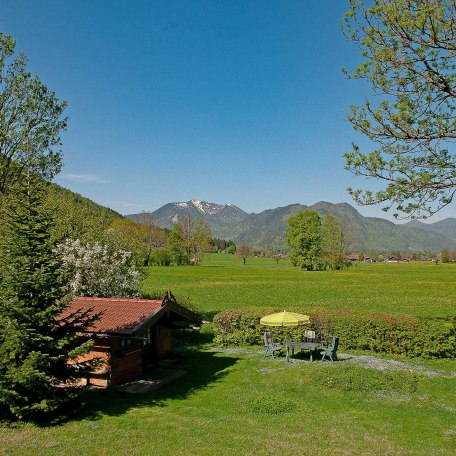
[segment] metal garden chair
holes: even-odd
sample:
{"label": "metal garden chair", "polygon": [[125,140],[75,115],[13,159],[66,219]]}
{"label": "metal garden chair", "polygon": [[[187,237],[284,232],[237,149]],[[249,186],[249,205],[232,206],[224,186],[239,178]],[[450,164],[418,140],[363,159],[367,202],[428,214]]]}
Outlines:
{"label": "metal garden chair", "polygon": [[274,342],[273,337],[271,332],[265,332],[263,337],[264,341],[265,349],[265,356],[270,355],[274,358],[274,353],[276,352],[280,352],[282,348],[281,344],[279,343]]}
{"label": "metal garden chair", "polygon": [[312,343],[316,341],[316,335],[314,330],[305,330],[304,333],[303,342],[308,342]]}
{"label": "metal garden chair", "polygon": [[329,358],[331,362],[337,360],[337,350],[339,342],[339,337],[333,337],[331,346],[325,349],[322,353],[322,357],[321,361],[323,361],[325,357]]}

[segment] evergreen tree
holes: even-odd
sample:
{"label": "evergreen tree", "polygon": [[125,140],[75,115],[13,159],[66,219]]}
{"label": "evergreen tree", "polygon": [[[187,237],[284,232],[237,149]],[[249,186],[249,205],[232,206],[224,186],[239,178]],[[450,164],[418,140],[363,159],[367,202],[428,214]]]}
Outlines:
{"label": "evergreen tree", "polygon": [[80,311],[59,319],[69,300],[64,291],[65,280],[60,263],[55,254],[50,235],[53,222],[52,215],[44,210],[45,183],[39,178],[27,172],[16,184],[15,189],[4,199],[2,210],[3,230],[0,248],[0,415],[25,420],[56,420],[68,411],[76,398],[74,391],[69,387],[74,380],[85,373],[80,364],[68,364],[67,360],[75,360],[77,356],[86,353],[90,348],[90,342],[81,340],[76,334],[88,327],[96,318]]}

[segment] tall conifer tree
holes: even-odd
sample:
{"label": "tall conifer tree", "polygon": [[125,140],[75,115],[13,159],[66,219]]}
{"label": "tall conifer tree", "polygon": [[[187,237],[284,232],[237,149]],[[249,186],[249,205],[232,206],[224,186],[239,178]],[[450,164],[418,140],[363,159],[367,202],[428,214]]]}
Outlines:
{"label": "tall conifer tree", "polygon": [[55,253],[50,234],[54,219],[44,208],[45,183],[39,178],[27,172],[17,183],[15,189],[4,199],[2,211],[3,227],[0,248],[0,415],[26,420],[54,420],[62,416],[66,407],[76,398],[71,388],[65,387],[85,371],[75,364],[68,364],[67,361],[87,352],[90,347],[90,341],[82,341],[76,333],[85,329],[95,319],[86,313],[75,313],[62,320],[59,316],[66,306],[69,297],[65,295],[65,281],[60,262]]}

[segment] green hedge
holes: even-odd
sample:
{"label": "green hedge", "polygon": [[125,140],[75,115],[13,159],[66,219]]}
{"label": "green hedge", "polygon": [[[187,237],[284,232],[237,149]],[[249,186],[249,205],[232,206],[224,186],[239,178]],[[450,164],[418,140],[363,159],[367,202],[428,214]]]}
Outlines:
{"label": "green hedge", "polygon": [[[260,325],[260,318],[265,315],[280,311],[273,308],[240,308],[242,309],[226,310],[217,314],[214,318],[215,332],[215,342],[220,345],[261,345],[263,341],[263,333],[267,330],[272,330],[277,341],[294,340],[301,340],[304,329],[311,329],[316,331],[317,339],[328,345],[333,335],[340,337],[340,350],[364,350],[380,353],[399,354],[411,357],[442,358],[456,358],[456,318],[452,317],[442,318],[422,318],[411,315],[359,314],[352,312],[335,311],[331,312],[318,312],[310,314],[310,324],[305,326],[288,328],[276,327],[270,328]],[[299,308],[287,310],[299,312]]]}

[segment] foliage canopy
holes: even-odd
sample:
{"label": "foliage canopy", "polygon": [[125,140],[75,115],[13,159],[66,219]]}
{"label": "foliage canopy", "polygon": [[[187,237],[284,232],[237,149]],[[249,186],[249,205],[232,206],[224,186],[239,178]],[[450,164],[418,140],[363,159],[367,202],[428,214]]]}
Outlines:
{"label": "foliage canopy", "polygon": [[454,114],[456,106],[456,2],[452,0],[376,0],[372,3],[361,0],[350,0],[350,9],[344,17],[343,30],[346,37],[358,44],[364,61],[352,72],[346,72],[349,78],[366,80],[371,86],[373,97],[367,99],[362,106],[352,106],[348,118],[354,128],[378,144],[378,148],[371,153],[362,153],[357,145],[353,143],[353,151],[346,154],[346,169],[357,175],[376,179],[384,183],[385,187],[378,191],[354,189],[347,189],[357,203],[366,205],[383,204],[386,211],[394,207],[395,217],[424,218],[434,213],[452,201],[456,190],[456,156],[454,149],[456,134],[456,122]]}
{"label": "foliage canopy", "polygon": [[317,270],[321,268],[321,247],[322,233],[321,220],[319,214],[313,210],[306,210],[297,213],[288,219],[288,226],[286,230],[287,234],[287,241],[290,248],[289,256],[290,260],[294,266],[299,266],[304,269],[311,270]]}
{"label": "foliage canopy", "polygon": [[46,179],[51,179],[61,170],[61,154],[55,147],[61,145],[59,133],[66,129],[67,118],[62,115],[68,103],[56,99],[55,93],[50,90],[42,83],[37,75],[32,75],[26,69],[27,59],[24,54],[20,53],[14,57],[15,41],[8,35],[0,33],[0,193],[5,193],[10,183],[20,178],[22,172],[26,168]]}
{"label": "foliage canopy", "polygon": [[84,245],[78,239],[74,240],[67,239],[64,243],[58,245],[56,250],[61,258],[69,274],[69,287],[72,293],[78,296],[103,297],[139,297],[140,273],[131,262],[131,253],[123,250],[116,250],[97,242]]}
{"label": "foliage canopy", "polygon": [[346,257],[344,233],[339,220],[331,214],[327,214],[321,219],[318,213],[313,210],[305,210],[297,213],[288,219],[287,236],[287,240],[290,248],[289,257],[293,265],[308,270],[321,270],[325,269],[334,270],[346,267],[351,263],[346,261]]}

